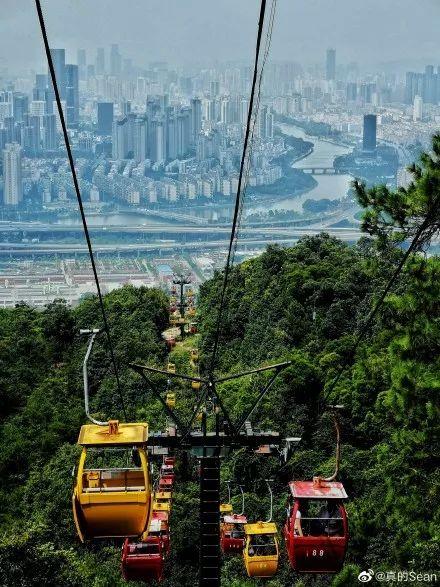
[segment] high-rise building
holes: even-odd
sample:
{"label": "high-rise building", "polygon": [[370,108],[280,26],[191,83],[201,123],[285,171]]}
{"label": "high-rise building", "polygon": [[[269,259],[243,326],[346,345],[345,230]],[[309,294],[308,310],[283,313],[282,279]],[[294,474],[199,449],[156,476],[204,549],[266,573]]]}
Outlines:
{"label": "high-rise building", "polygon": [[44,116],[46,107],[46,102],[41,100],[39,101],[34,100],[30,103],[29,110],[29,114],[35,116],[40,116],[40,117]]}
{"label": "high-rise building", "polygon": [[3,164],[4,186],[4,205],[8,205],[17,206],[22,200],[23,196],[22,173],[22,147],[17,143],[11,143],[6,145],[3,151]]}
{"label": "high-rise building", "polygon": [[377,116],[373,114],[364,115],[363,124],[363,151],[374,151],[376,148],[377,121]]}
{"label": "high-rise building", "polygon": [[26,118],[24,122],[24,125],[21,130],[21,144],[24,149],[30,154],[35,155],[40,151],[41,147],[41,130],[40,117],[35,115],[26,115]]}
{"label": "high-rise building", "polygon": [[[57,104],[56,102],[53,102],[52,106],[52,110],[55,114],[56,120],[56,128],[58,132],[62,132],[62,126],[61,119]],[[61,109],[63,116],[65,122],[66,120],[66,101],[62,99],[61,104]]]}
{"label": "high-rise building", "polygon": [[268,107],[265,105],[260,108],[258,116],[257,134],[261,139],[265,139],[267,135],[266,136],[267,128],[267,119]]}
{"label": "high-rise building", "polygon": [[357,83],[355,82],[349,82],[347,83],[346,92],[346,98],[348,102],[355,102],[357,99]]}
{"label": "high-rise building", "polygon": [[66,122],[68,126],[73,127],[78,125],[79,121],[79,76],[78,65],[70,64],[66,64],[66,114],[67,118]]}
{"label": "high-rise building", "polygon": [[219,96],[220,92],[220,82],[217,80],[215,80],[210,82],[210,97],[213,98]]}
{"label": "high-rise building", "polygon": [[29,101],[27,95],[20,93],[14,93],[13,98],[13,115],[16,121],[21,123],[24,119],[24,115],[28,113],[28,105]]}
{"label": "high-rise building", "polygon": [[191,116],[190,139],[190,144],[194,147],[196,144],[197,138],[201,130],[202,126],[202,121],[201,102],[199,98],[193,98],[191,101]]}
{"label": "high-rise building", "polygon": [[3,126],[6,132],[6,141],[7,143],[11,143],[15,142],[15,121],[14,117],[10,116],[8,116],[3,118]]}
{"label": "high-rise building", "polygon": [[0,128],[0,151],[3,151],[8,141],[7,140],[7,133],[5,128]]}
{"label": "high-rise building", "polygon": [[119,48],[117,44],[112,44],[110,51],[110,71],[111,75],[115,76],[119,76],[121,73],[121,69],[122,61],[121,56],[119,52]]}
{"label": "high-rise building", "polygon": [[58,148],[57,125],[57,116],[54,114],[48,114],[43,117],[43,127],[44,131],[43,136],[43,148],[46,150],[55,150]]}
{"label": "high-rise building", "polygon": [[128,127],[129,125],[127,117],[121,117],[113,122],[112,139],[112,158],[118,160],[127,158],[129,150],[129,144]]}
{"label": "high-rise building", "polygon": [[225,124],[229,124],[232,123],[232,107],[231,102],[228,98],[224,98],[221,100],[220,107],[220,121]]}
{"label": "high-rise building", "polygon": [[423,118],[423,103],[424,105],[423,99],[421,96],[417,95],[414,99],[413,110],[413,121],[421,121]]}
{"label": "high-rise building", "polygon": [[424,74],[420,73],[410,72],[406,72],[405,98],[405,103],[409,105],[413,104],[415,96],[418,95],[423,96],[424,92],[425,80]]}
{"label": "high-rise building", "polygon": [[423,82],[423,91],[422,98],[425,103],[436,104],[438,100],[437,99],[437,76],[434,72],[434,65],[426,65],[425,72]]}
{"label": "high-rise building", "polygon": [[96,75],[103,75],[105,72],[105,53],[104,48],[98,48],[97,51],[95,67],[95,71]]}
{"label": "high-rise building", "polygon": [[270,108],[266,104],[260,108],[258,116],[257,125],[257,133],[260,139],[268,139],[273,138],[273,128],[274,120],[273,113]]}
{"label": "high-rise building", "polygon": [[87,68],[86,57],[86,53],[85,49],[78,49],[77,54],[77,62],[78,66],[79,78],[82,81],[86,79]]}
{"label": "high-rise building", "polygon": [[111,135],[112,133],[114,112],[114,106],[113,102],[98,102],[97,107],[97,130],[98,134],[103,135]]}
{"label": "high-rise building", "polygon": [[326,79],[329,81],[335,80],[336,76],[336,50],[332,48],[328,48],[326,54]]}
{"label": "high-rise building", "polygon": [[359,91],[359,95],[361,100],[363,104],[371,104],[373,100],[373,96],[376,91],[376,84],[374,83],[368,82],[370,83],[362,83],[360,86]]}
{"label": "high-rise building", "polygon": [[190,109],[182,109],[177,117],[177,156],[182,157],[187,154],[190,144]]}
{"label": "high-rise building", "polygon": [[173,160],[177,158],[177,123],[175,111],[175,107],[168,107],[166,113],[166,156],[167,160]]}
{"label": "high-rise building", "polygon": [[134,160],[137,162],[144,161],[147,157],[147,117],[137,117],[134,122]]}
{"label": "high-rise building", "polygon": [[43,101],[41,100],[47,101],[48,85],[48,76],[45,74],[36,74],[35,80],[35,84],[32,95],[33,99],[37,101]]}
{"label": "high-rise building", "polygon": [[240,100],[239,115],[239,121],[242,125],[246,124],[248,115],[249,105],[249,101],[247,98],[243,98]]}
{"label": "high-rise building", "polygon": [[266,120],[266,136],[269,140],[273,138],[274,128],[274,114],[272,109],[269,109]]}
{"label": "high-rise building", "polygon": [[[50,49],[55,75],[57,85],[61,100],[66,100],[66,78],[65,55],[65,49]],[[47,104],[46,111],[49,113],[53,113],[53,103],[55,100],[55,93],[51,80],[49,82],[47,96]],[[50,71],[48,74],[48,79],[50,80]]]}
{"label": "high-rise building", "polygon": [[125,116],[131,113],[131,101],[124,100],[121,105],[121,106],[120,110],[122,115]]}

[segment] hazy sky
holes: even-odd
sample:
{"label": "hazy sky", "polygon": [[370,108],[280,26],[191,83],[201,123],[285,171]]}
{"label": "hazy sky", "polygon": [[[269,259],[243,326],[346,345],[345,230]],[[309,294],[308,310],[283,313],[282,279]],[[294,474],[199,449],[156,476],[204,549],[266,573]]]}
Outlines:
{"label": "hazy sky", "polygon": [[[68,61],[75,62],[77,47],[89,49],[90,60],[94,59],[97,46],[108,46],[111,42],[119,43],[122,56],[132,57],[137,64],[145,65],[152,60],[164,60],[178,65],[189,61],[208,60],[250,60],[253,55],[259,0],[42,0],[51,47],[66,47]],[[276,60],[293,60],[301,63],[322,62],[326,48],[333,45],[337,50],[338,62],[358,61],[361,66],[379,62],[408,61],[408,64],[440,63],[440,0],[278,0],[277,16],[273,37],[271,57]],[[33,0],[1,0],[0,37],[0,69],[7,67],[10,73],[32,69],[45,70],[41,39]]]}

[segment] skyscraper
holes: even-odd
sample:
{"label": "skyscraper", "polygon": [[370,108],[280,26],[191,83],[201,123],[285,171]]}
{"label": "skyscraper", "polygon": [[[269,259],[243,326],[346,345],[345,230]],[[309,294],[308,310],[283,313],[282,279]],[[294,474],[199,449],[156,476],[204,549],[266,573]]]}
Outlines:
{"label": "skyscraper", "polygon": [[335,80],[336,76],[336,49],[328,48],[326,54],[326,78],[328,81]]}
{"label": "skyscraper", "polygon": [[48,89],[47,91],[48,80],[48,76],[45,74],[36,74],[35,81],[35,85],[33,89],[33,100],[41,101],[42,100],[47,101],[47,97]]}
{"label": "skyscraper", "polygon": [[118,160],[127,158],[129,147],[128,126],[128,121],[127,117],[123,117],[118,119],[113,122],[112,139],[112,158]]}
{"label": "skyscraper", "polygon": [[421,121],[423,118],[423,100],[421,96],[416,95],[414,99],[413,110],[413,121]]}
{"label": "skyscraper", "polygon": [[13,115],[17,123],[18,122],[22,122],[26,113],[28,112],[28,96],[24,94],[20,93],[14,93],[13,98]]}
{"label": "skyscraper", "polygon": [[97,52],[95,67],[95,71],[96,75],[103,75],[105,72],[105,53],[104,48],[99,48],[98,47]]}
{"label": "skyscraper", "polygon": [[190,109],[182,109],[177,117],[177,157],[183,157],[187,153],[190,145]]}
{"label": "skyscraper", "polygon": [[[65,49],[50,49],[53,63],[56,81],[61,100],[65,100],[66,96],[66,78],[65,55]],[[51,81],[49,81],[49,85],[47,95],[47,103],[46,112],[53,113],[53,103],[55,100],[55,92]],[[48,72],[48,79],[50,79],[50,72]]]}
{"label": "skyscraper", "polygon": [[112,134],[112,130],[114,113],[114,106],[113,102],[98,102],[97,107],[97,130],[98,134],[103,135],[108,135]]}
{"label": "skyscraper", "polygon": [[23,197],[22,174],[22,149],[20,145],[16,143],[7,144],[3,152],[4,193],[4,205],[11,205],[16,206],[21,202]]}
{"label": "skyscraper", "polygon": [[21,143],[24,148],[33,155],[37,154],[41,148],[41,142],[40,119],[39,115],[26,115],[25,125],[22,129],[22,138]]}
{"label": "skyscraper", "polygon": [[405,98],[405,103],[409,105],[413,104],[415,96],[418,95],[423,96],[425,88],[425,78],[424,74],[420,73],[411,72],[407,72],[406,75]]}
{"label": "skyscraper", "polygon": [[66,85],[66,114],[67,118],[66,122],[68,126],[73,127],[78,125],[79,121],[79,76],[78,65],[67,64],[65,69]]}
{"label": "skyscraper", "polygon": [[363,151],[374,151],[376,148],[377,119],[377,115],[370,114],[364,115],[363,124]]}
{"label": "skyscraper", "polygon": [[210,97],[213,98],[217,97],[220,93],[220,82],[216,80],[210,82]]}
{"label": "skyscraper", "polygon": [[265,105],[260,108],[258,118],[258,122],[257,133],[260,138],[265,139],[267,135],[267,117],[268,109],[267,105]]}
{"label": "skyscraper", "polygon": [[173,160],[177,158],[177,123],[175,111],[175,108],[172,106],[167,108],[166,115],[166,158],[169,160]]}
{"label": "skyscraper", "polygon": [[146,117],[137,117],[134,122],[134,160],[137,162],[143,161],[146,159],[147,147],[147,121]]}
{"label": "skyscraper", "polygon": [[46,150],[56,150],[58,146],[57,135],[57,116],[54,114],[48,114],[43,117],[43,127],[44,131],[43,138],[43,148]]}
{"label": "skyscraper", "polygon": [[119,48],[117,44],[112,44],[110,52],[110,71],[111,75],[115,76],[119,76],[121,73],[121,67],[122,61],[121,56],[119,52]]}
{"label": "skyscraper", "polygon": [[46,107],[46,102],[41,100],[39,101],[33,100],[30,104],[29,110],[29,114],[35,116],[40,116],[40,117],[44,116]]}
{"label": "skyscraper", "polygon": [[85,49],[78,49],[77,54],[77,62],[78,66],[79,78],[81,80],[85,80],[86,78],[87,65],[86,64],[86,53]]}
{"label": "skyscraper", "polygon": [[201,102],[199,98],[192,98],[191,101],[191,117],[190,138],[190,142],[192,146],[196,145],[197,138],[201,130],[202,124],[201,106]]}
{"label": "skyscraper", "polygon": [[432,104],[437,104],[437,77],[434,71],[434,65],[429,65],[425,67],[425,72],[423,82],[423,92],[422,97],[424,102]]}

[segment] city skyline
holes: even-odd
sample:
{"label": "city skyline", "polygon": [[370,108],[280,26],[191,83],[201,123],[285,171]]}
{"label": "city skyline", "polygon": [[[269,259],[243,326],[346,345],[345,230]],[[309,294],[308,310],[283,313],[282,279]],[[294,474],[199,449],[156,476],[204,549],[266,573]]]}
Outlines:
{"label": "city skyline", "polygon": [[[189,63],[212,63],[216,61],[251,61],[254,48],[254,37],[258,3],[254,0],[245,0],[237,4],[230,0],[207,3],[200,0],[189,0],[183,3],[172,0],[166,2],[131,0],[126,1],[122,11],[118,4],[98,0],[91,4],[83,0],[72,2],[68,0],[46,0],[43,5],[51,46],[66,48],[68,62],[76,62],[76,49],[83,48],[89,52],[112,43],[119,44],[125,55],[142,67],[153,60],[166,60],[179,66]],[[323,62],[321,56],[330,46],[337,50],[340,63],[356,61],[363,67],[388,63],[401,67],[415,67],[422,63],[439,62],[438,56],[436,23],[440,14],[440,6],[431,0],[423,0],[414,11],[414,0],[392,0],[385,4],[374,0],[354,6],[348,0],[304,2],[278,2],[276,28],[271,50],[271,59],[295,61],[306,64]],[[45,62],[39,29],[33,3],[26,0],[12,1],[6,0],[0,30],[0,55],[7,56],[0,59],[0,69],[23,73],[32,69],[44,71]]]}

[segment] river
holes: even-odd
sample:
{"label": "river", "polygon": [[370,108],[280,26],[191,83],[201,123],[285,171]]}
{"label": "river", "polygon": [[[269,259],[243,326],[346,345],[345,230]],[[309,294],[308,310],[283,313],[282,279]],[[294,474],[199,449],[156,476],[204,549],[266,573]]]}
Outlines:
{"label": "river", "polygon": [[[247,213],[256,212],[264,212],[270,209],[287,210],[302,212],[302,205],[308,199],[320,200],[324,198],[333,199],[341,199],[345,196],[350,185],[351,176],[347,175],[313,175],[318,184],[306,193],[285,198],[275,203],[265,204],[258,204],[246,207]],[[334,159],[338,156],[350,152],[349,148],[341,146],[309,136],[301,129],[295,126],[288,124],[281,124],[280,127],[284,134],[300,138],[314,143],[313,152],[308,156],[293,164],[293,167],[300,169],[306,167],[311,167],[315,165],[318,167],[332,167]]]}

